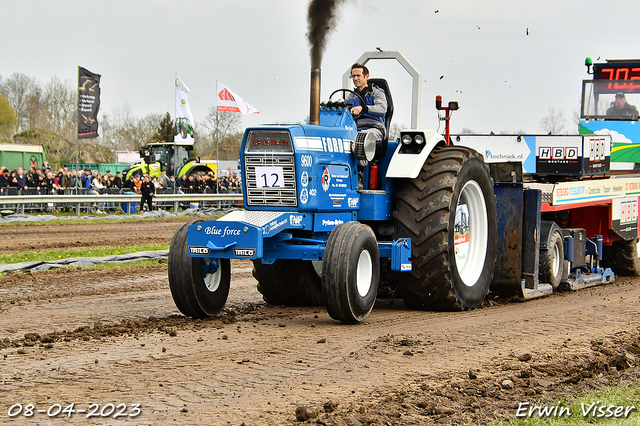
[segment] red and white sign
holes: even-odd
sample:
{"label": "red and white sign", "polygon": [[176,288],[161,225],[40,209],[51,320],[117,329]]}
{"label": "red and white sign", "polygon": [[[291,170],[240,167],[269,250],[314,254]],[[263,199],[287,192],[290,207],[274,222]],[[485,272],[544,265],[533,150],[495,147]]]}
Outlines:
{"label": "red and white sign", "polygon": [[219,81],[217,83],[217,110],[220,111],[239,112],[243,114],[259,113],[259,111],[245,101],[235,93],[231,91]]}

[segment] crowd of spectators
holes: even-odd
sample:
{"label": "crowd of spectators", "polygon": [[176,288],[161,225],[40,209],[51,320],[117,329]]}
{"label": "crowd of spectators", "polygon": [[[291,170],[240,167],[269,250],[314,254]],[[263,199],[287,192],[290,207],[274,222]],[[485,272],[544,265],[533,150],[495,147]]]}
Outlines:
{"label": "crowd of spectators", "polygon": [[[11,171],[4,166],[0,166],[0,194],[17,194],[25,193],[46,194],[87,193],[114,193],[128,191],[140,193],[142,177],[134,174],[123,183],[120,170],[112,174],[108,169],[103,176],[98,171],[89,169],[79,170],[69,170],[66,166],[58,169],[57,173],[52,170],[45,160],[45,165],[41,168],[31,166],[28,171],[20,167]],[[156,190],[180,193],[239,193],[242,187],[240,178],[234,175],[233,171],[229,172],[228,176],[216,179],[213,171],[196,177],[192,175],[186,178],[179,177],[176,181],[175,176],[167,176],[166,171],[162,171],[160,176],[150,178]]]}
{"label": "crowd of spectators", "polygon": [[[27,171],[21,167],[11,171],[4,166],[0,166],[0,195],[40,195],[53,194],[64,195],[87,194],[115,194],[129,192],[141,193],[141,187],[146,177],[134,174],[123,182],[122,175],[119,170],[113,174],[108,169],[103,176],[98,171],[89,169],[77,170],[66,167],[59,168],[57,172],[53,171],[45,160],[42,168],[31,166]],[[228,176],[216,178],[213,170],[203,175],[176,178],[172,176],[167,176],[166,171],[162,171],[160,177],[147,177],[152,184],[154,195],[160,193],[240,193],[242,189],[241,180],[230,170]]]}

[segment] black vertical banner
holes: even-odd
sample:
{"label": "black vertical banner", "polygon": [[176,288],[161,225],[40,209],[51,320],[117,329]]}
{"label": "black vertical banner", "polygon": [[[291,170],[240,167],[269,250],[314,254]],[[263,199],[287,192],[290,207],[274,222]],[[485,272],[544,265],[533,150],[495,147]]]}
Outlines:
{"label": "black vertical banner", "polygon": [[86,69],[79,67],[78,86],[79,84],[78,95],[78,139],[93,138],[98,137],[98,125],[97,116],[100,104],[100,89],[99,85],[101,75],[92,73]]}

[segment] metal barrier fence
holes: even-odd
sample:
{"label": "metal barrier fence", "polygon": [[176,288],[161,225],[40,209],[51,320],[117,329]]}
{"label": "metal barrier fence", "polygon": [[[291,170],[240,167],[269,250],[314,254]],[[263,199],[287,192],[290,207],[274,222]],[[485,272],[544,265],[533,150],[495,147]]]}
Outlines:
{"label": "metal barrier fence", "polygon": [[[0,195],[0,209],[6,210],[11,209],[23,214],[30,211],[55,212],[62,210],[74,210],[77,216],[82,212],[100,211],[134,213],[138,210],[138,206],[141,202],[141,195],[119,190],[104,190],[100,192],[85,189],[61,190],[54,194],[42,194],[35,189],[19,190],[15,188],[4,188],[11,190]],[[180,194],[175,194],[170,190],[158,190],[157,195],[153,197],[155,209],[172,209],[176,211],[196,206],[200,208],[206,207],[227,208],[235,206],[243,207],[243,194],[238,194],[188,191],[183,189]]]}

